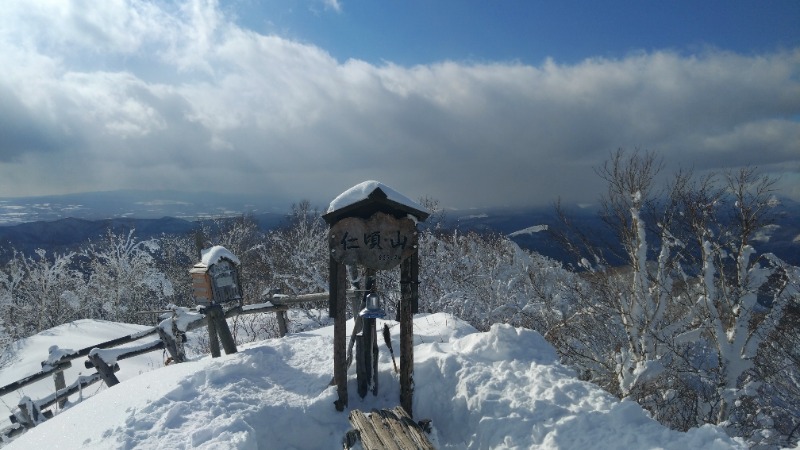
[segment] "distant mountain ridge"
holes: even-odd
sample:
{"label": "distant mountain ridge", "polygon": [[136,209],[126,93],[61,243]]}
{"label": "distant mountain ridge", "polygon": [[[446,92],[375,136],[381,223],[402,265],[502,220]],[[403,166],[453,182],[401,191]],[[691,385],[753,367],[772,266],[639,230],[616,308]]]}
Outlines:
{"label": "distant mountain ridge", "polygon": [[[265,230],[279,226],[290,212],[290,206],[270,206],[265,198],[258,203],[256,196],[241,198],[233,195],[191,194],[169,192],[121,191],[116,193],[98,193],[87,196],[59,196],[56,203],[53,198],[0,199],[0,223],[8,224],[0,227],[0,263],[10,257],[11,248],[29,254],[39,247],[51,251],[62,251],[101,237],[110,229],[117,231],[135,229],[137,239],[146,239],[166,234],[185,234],[195,229],[202,218],[234,216],[251,213]],[[566,263],[575,262],[553,238],[551,232],[561,227],[552,207],[533,208],[493,208],[445,211],[444,226],[465,231],[493,232],[509,236],[522,247]],[[775,226],[766,227],[755,236],[752,243],[758,252],[772,252],[790,264],[800,266],[800,203],[783,199],[777,210]],[[574,207],[570,211],[573,221],[601,242],[614,243],[614,236],[602,222],[594,209]],[[41,218],[34,221],[23,220],[35,217]]]}
{"label": "distant mountain ridge", "polygon": [[[446,226],[468,231],[497,232],[508,236],[523,248],[531,250],[565,263],[573,262],[573,256],[567,253],[554,239],[551,232],[560,230],[563,226],[557,218],[553,207],[541,207],[522,209],[500,208],[480,210],[458,211],[447,211]],[[787,199],[781,199],[780,204],[776,207],[774,224],[763,228],[752,238],[751,245],[760,253],[772,253],[788,263],[800,267],[800,203]],[[567,211],[573,223],[593,238],[595,243],[605,243],[621,254],[622,249],[611,231],[598,216],[596,209],[572,207]],[[611,260],[612,264],[624,264],[623,260]]]}
{"label": "distant mountain ridge", "polygon": [[274,213],[285,214],[290,205],[277,202],[268,195],[242,194],[227,194],[204,192],[123,190],[117,191],[15,198],[0,198],[0,226],[72,218],[91,220],[122,218],[151,219],[170,217],[191,220],[206,218],[225,217],[247,213],[259,214]]}
{"label": "distant mountain ridge", "polygon": [[25,254],[31,254],[38,249],[43,249],[50,253],[64,251],[100,238],[110,230],[117,232],[135,229],[137,239],[144,240],[165,234],[185,234],[196,228],[198,224],[182,219],[166,217],[158,219],[137,219],[127,218],[92,220],[73,218],[60,219],[53,221],[40,221],[9,226],[0,227],[0,249],[9,250],[4,254],[0,253],[0,261],[5,261],[12,256],[9,253],[12,249]]}

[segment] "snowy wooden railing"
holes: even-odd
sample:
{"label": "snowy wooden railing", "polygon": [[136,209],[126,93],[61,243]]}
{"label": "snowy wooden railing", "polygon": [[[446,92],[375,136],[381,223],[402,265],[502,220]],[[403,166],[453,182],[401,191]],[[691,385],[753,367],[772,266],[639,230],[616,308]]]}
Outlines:
{"label": "snowy wooden railing", "polygon": [[[184,308],[172,307],[157,326],[75,351],[62,349],[52,345],[47,359],[41,363],[42,370],[0,388],[0,397],[52,376],[55,382],[55,392],[41,399],[33,400],[26,396],[22,397],[10,418],[13,425],[0,432],[0,437],[7,439],[15,436],[51,417],[54,413],[46,410],[57,403],[63,407],[68,397],[101,380],[109,387],[119,383],[115,374],[119,369],[119,361],[159,350],[167,350],[174,362],[183,362],[183,334],[206,325],[207,316]],[[259,313],[276,313],[280,337],[285,336],[288,331],[286,312],[290,305],[328,300],[328,293],[293,295],[273,295],[268,302],[234,307],[224,311],[224,318]],[[63,372],[72,366],[72,360],[87,357],[84,366],[88,369],[95,368],[96,372],[87,376],[80,376],[70,386],[66,385]],[[137,341],[152,335],[159,335],[158,339],[131,347],[115,348],[121,345]]]}

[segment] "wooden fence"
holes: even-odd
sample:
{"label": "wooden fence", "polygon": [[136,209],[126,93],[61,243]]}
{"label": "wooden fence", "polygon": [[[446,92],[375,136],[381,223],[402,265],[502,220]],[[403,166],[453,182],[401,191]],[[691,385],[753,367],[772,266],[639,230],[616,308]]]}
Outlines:
{"label": "wooden fence", "polygon": [[[182,362],[182,334],[207,325],[208,315],[196,314],[178,316],[178,309],[174,309],[172,317],[161,322],[158,326],[65,354],[58,352],[50,354],[47,360],[42,362],[42,370],[0,388],[0,397],[52,376],[55,383],[55,392],[41,399],[33,400],[25,396],[20,399],[17,410],[10,415],[12,425],[1,432],[0,436],[5,440],[20,434],[54,415],[48,408],[56,404],[63,407],[68,397],[101,380],[110,386],[120,383],[115,374],[119,369],[119,361],[158,350],[167,350],[175,362]],[[328,300],[328,293],[319,293],[293,296],[275,295],[266,303],[238,306],[224,311],[225,319],[236,316],[260,313],[275,313],[278,321],[280,337],[286,335],[288,329],[286,315],[290,305]],[[84,364],[87,369],[95,368],[96,372],[87,376],[80,376],[70,386],[66,385],[63,372],[72,366],[72,360],[87,357]],[[159,335],[157,339],[132,347],[118,349],[114,347],[140,340],[153,335]]]}

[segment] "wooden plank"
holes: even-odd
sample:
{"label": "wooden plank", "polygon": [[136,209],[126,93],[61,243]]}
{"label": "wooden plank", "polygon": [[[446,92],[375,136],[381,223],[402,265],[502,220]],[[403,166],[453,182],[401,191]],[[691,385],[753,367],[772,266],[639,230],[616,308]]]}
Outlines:
{"label": "wooden plank", "polygon": [[373,409],[369,416],[371,422],[381,442],[381,448],[395,450],[403,450],[403,448],[395,435],[392,435],[391,428],[379,411]]}
{"label": "wooden plank", "polygon": [[[157,334],[157,327],[153,327],[139,332],[133,333],[123,337],[117,338],[70,353],[71,354],[64,355],[57,361],[59,364],[86,356],[95,348],[102,349],[118,346],[127,343],[135,341],[150,335]],[[0,389],[0,395],[4,395],[1,387]],[[47,365],[47,362],[43,362],[42,365]],[[49,365],[53,365],[52,361]]]}
{"label": "wooden plank", "polygon": [[393,439],[398,447],[403,450],[412,450],[417,448],[413,440],[409,435],[411,431],[406,423],[400,422],[399,418],[394,413],[387,410],[375,410],[371,413],[376,417],[380,418],[381,425],[389,436]]}
{"label": "wooden plank", "polygon": [[62,361],[56,365],[47,367],[41,371],[23,378],[0,388],[0,396],[5,395],[33,383],[48,377],[53,374],[64,370],[71,367],[71,362],[67,361]]}
{"label": "wooden plank", "polygon": [[[357,410],[350,411],[349,419],[361,441],[361,446],[366,450],[386,449],[395,450],[431,450],[435,448],[419,425],[412,420],[401,406],[388,410],[373,410],[369,415]],[[353,433],[349,432],[345,437],[345,445],[353,446]]]}
{"label": "wooden plank", "polygon": [[359,431],[363,447],[366,450],[380,449],[384,450],[401,450],[394,440],[386,431],[382,425],[380,416],[372,412],[369,416],[358,410],[353,410],[350,414],[350,420],[354,427]]}
{"label": "wooden plank", "polygon": [[[147,353],[159,350],[165,349],[165,345],[163,341],[159,339],[154,341],[131,348],[131,350],[118,354],[116,357],[117,362],[122,360],[127,359]],[[88,369],[94,368],[94,366],[90,359],[84,362],[84,366]]]}
{"label": "wooden plank", "polygon": [[[236,315],[243,315],[259,313],[286,312],[289,308],[288,305],[279,304],[263,303],[253,304],[243,306],[240,308],[236,307],[240,310]],[[230,317],[235,314],[226,311],[226,317]]]}
{"label": "wooden plank", "polygon": [[413,441],[412,448],[423,449],[436,449],[427,437],[426,433],[422,429],[406,412],[403,407],[397,406],[390,411],[397,417],[398,421],[403,423],[406,431],[405,435]]}

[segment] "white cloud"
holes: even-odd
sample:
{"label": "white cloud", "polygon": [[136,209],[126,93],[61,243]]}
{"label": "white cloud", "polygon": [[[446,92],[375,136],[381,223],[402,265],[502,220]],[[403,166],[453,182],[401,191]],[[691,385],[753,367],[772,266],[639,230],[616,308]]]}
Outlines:
{"label": "white cloud", "polygon": [[338,0],[323,0],[326,9],[330,9],[335,11],[337,12],[341,12],[342,10],[342,5],[340,1]]}
{"label": "white cloud", "polygon": [[777,173],[785,166],[796,173],[800,156],[800,49],[751,57],[713,50],[690,56],[664,51],[633,54],[623,59],[592,59],[570,65],[547,61],[538,66],[509,63],[468,64],[453,62],[407,67],[387,63],[379,66],[356,60],[339,62],[321,48],[240,28],[225,16],[214,1],[193,0],[172,7],[158,2],[111,1],[101,12],[80,1],[37,2],[32,9],[12,1],[0,22],[0,64],[9,69],[0,74],[0,99],[6,114],[17,118],[14,139],[0,143],[0,191],[6,195],[135,187],[270,191],[288,186],[292,198],[322,199],[366,179],[378,179],[410,196],[429,195],[455,206],[495,203],[548,202],[558,197],[589,202],[595,200],[599,182],[591,170],[618,147],[639,147],[662,152],[669,163],[712,169],[741,164],[766,164]]}

